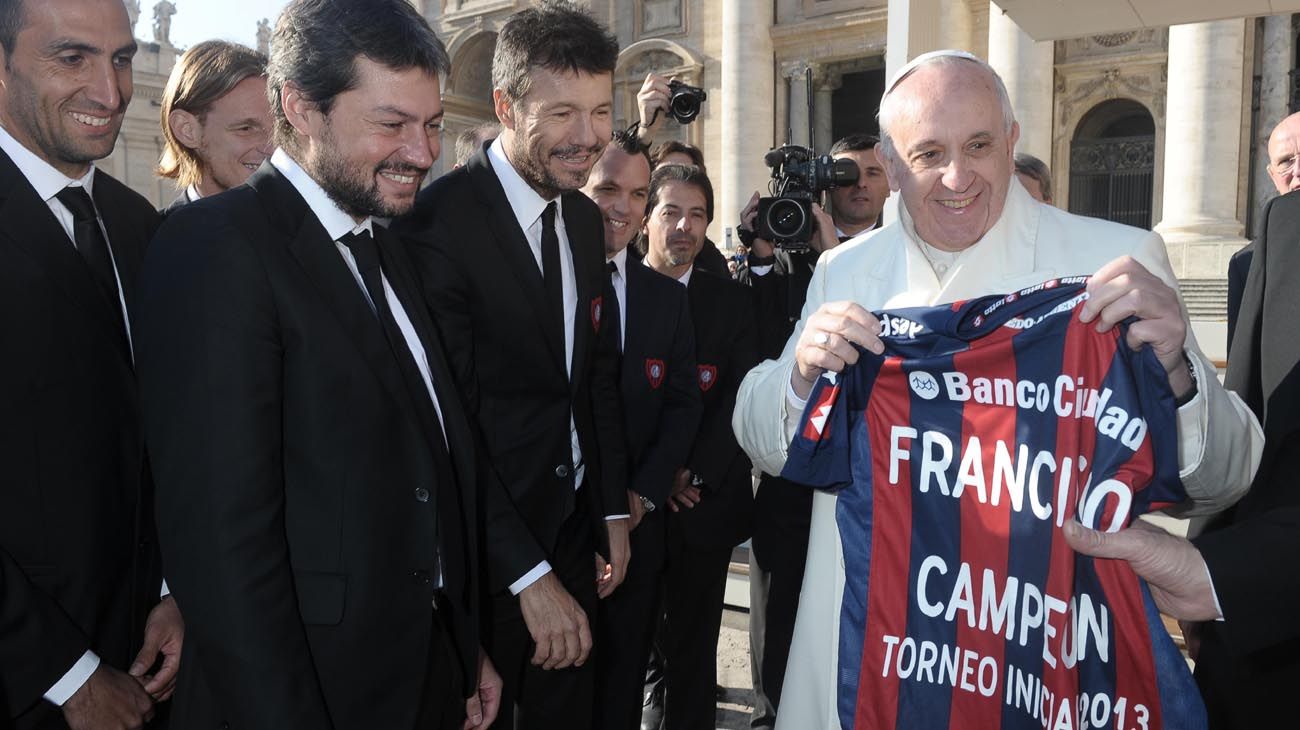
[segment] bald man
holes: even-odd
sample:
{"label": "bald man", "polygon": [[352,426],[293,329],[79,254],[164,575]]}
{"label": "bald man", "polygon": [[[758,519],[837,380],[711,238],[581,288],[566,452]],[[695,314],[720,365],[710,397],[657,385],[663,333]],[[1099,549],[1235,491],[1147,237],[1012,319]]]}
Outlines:
{"label": "bald man", "polygon": [[[1268,142],[1268,174],[1278,193],[1283,195],[1300,189],[1300,172],[1297,168],[1297,162],[1300,158],[1300,113],[1295,113],[1285,118],[1274,127]],[[1227,343],[1230,350],[1243,296],[1244,287],[1256,245],[1252,242],[1241,249],[1231,257],[1228,269],[1228,320]]]}

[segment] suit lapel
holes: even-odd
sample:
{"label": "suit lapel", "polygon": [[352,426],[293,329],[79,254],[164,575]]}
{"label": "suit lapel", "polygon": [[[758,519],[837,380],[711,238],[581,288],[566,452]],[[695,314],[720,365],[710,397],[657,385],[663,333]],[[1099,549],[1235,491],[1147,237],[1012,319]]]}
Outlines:
{"label": "suit lapel", "polygon": [[269,216],[290,240],[289,249],[315,286],[328,307],[339,321],[349,341],[355,345],[382,386],[399,406],[406,410],[419,428],[415,414],[409,412],[409,398],[391,351],[374,314],[370,309],[363,293],[334,244],[319,221],[289,181],[268,163],[247,182],[258,193]]}
{"label": "suit lapel", "polygon": [[[47,273],[49,280],[92,319],[98,323],[97,331],[112,343],[127,363],[131,362],[130,352],[109,307],[120,305],[116,302],[109,302],[94,280],[89,268],[46,203],[41,200],[18,168],[4,152],[0,151],[0,223],[0,236],[6,237],[18,251],[35,261]],[[125,271],[120,278],[128,278]]]}
{"label": "suit lapel", "polygon": [[483,214],[492,232],[492,238],[524,297],[529,301],[528,309],[545,335],[544,339],[556,362],[564,367],[564,333],[556,331],[556,325],[546,313],[551,311],[545,300],[544,283],[541,270],[524,233],[520,228],[502,187],[486,157],[486,147],[475,154],[466,166],[478,194],[486,209]]}
{"label": "suit lapel", "polygon": [[136,231],[138,221],[127,220],[126,209],[113,200],[111,181],[107,180],[107,175],[96,171],[93,197],[96,209],[102,220],[114,257],[114,262],[118,272],[120,286],[129,311],[134,309],[135,293],[135,283],[138,279],[139,270],[142,260],[143,246],[145,242],[132,238]]}

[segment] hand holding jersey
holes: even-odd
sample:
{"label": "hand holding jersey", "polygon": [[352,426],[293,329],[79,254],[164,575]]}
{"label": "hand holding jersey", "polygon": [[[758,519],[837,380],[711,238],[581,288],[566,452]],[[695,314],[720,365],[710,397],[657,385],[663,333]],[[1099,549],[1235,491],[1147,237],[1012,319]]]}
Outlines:
{"label": "hand holding jersey", "polygon": [[[1140,320],[1129,327],[1125,341],[1134,351],[1149,344],[1169,375],[1171,389],[1179,399],[1192,387],[1194,380],[1188,368],[1184,350],[1188,328],[1176,292],[1131,256],[1124,256],[1110,262],[1097,271],[1088,285],[1089,300],[1084,304],[1080,319],[1085,322],[1096,320],[1098,332],[1105,332],[1131,316]],[[815,379],[825,371],[838,372],[857,362],[856,344],[878,355],[883,352],[880,323],[872,314],[858,304],[848,301],[824,303],[809,319],[796,348],[796,368],[792,375],[792,385],[799,398],[806,398]]]}

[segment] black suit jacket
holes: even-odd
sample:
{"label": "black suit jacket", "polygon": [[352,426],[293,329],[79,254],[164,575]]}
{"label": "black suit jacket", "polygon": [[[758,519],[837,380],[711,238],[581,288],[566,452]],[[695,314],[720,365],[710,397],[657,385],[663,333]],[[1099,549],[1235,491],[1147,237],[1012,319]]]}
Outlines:
{"label": "black suit jacket", "polygon": [[621,384],[628,443],[629,488],[661,508],[665,506],[676,470],[685,466],[702,413],[702,401],[697,382],[694,330],[685,288],[675,281],[629,258],[626,267],[626,292],[627,306]]}
{"label": "black suit jacket", "polygon": [[404,247],[380,227],[374,228],[385,276],[406,310],[425,350],[441,410],[452,466],[439,468],[428,404],[412,397],[376,317],[332,240],[292,184],[267,162],[244,186],[185,206],[164,223],[144,267],[137,349],[145,423],[157,479],[161,540],[170,586],[187,621],[187,639],[172,719],[178,728],[292,728],[412,728],[425,689],[439,567],[445,596],[437,616],[450,630],[463,670],[471,678],[478,652],[477,455],[471,430]]}
{"label": "black suit jacket", "polygon": [[[485,145],[462,167],[445,174],[422,192],[411,215],[395,223],[392,229],[406,235],[457,379],[480,429],[491,462],[517,508],[517,516],[486,525],[486,546],[492,590],[503,590],[552,553],[562,524],[575,508],[587,509],[594,523],[602,526],[607,515],[627,514],[625,438],[618,388],[618,352],[612,329],[600,316],[608,281],[603,244],[603,221],[596,205],[580,192],[564,192],[561,205],[576,276],[577,298],[571,375],[565,364],[565,335],[546,313],[542,273],[487,158]],[[585,505],[575,505],[570,423],[576,426],[585,467]],[[596,530],[600,549],[607,554],[607,535],[603,527]]]}
{"label": "black suit jacket", "polygon": [[1226,621],[1202,624],[1202,645],[1196,668],[1214,728],[1284,727],[1292,724],[1293,694],[1300,681],[1300,626],[1295,609],[1300,600],[1300,479],[1300,343],[1295,336],[1295,323],[1300,317],[1300,294],[1294,282],[1300,274],[1300,192],[1277,197],[1265,208],[1262,230],[1245,285],[1237,331],[1232,346],[1226,384],[1241,395],[1259,417],[1265,432],[1265,450],[1251,490],[1234,508],[1194,542],[1206,560]]}
{"label": "black suit jacket", "polygon": [[[0,727],[15,719],[18,727],[62,727],[61,713],[41,698],[89,648],[106,663],[124,672],[139,647],[144,618],[158,599],[159,584],[150,505],[149,481],[139,424],[138,400],[130,351],[110,312],[120,304],[104,296],[61,225],[8,156],[0,151],[0,342],[6,343],[0,369],[0,535]],[[96,172],[92,193],[110,240],[128,308],[136,303],[136,277],[147,243],[158,223],[157,213],[147,201],[106,174]]]}
{"label": "black suit jacket", "polygon": [[757,335],[750,292],[731,280],[697,268],[693,271],[687,288],[695,333],[697,370],[696,383],[703,400],[703,415],[687,466],[702,482],[702,499],[696,506],[673,514],[670,519],[670,539],[681,540],[688,546],[705,549],[733,547],[748,538],[751,531],[753,507],[750,460],[739,447],[731,423],[738,388],[745,375],[759,362]]}
{"label": "black suit jacket", "polygon": [[1242,301],[1245,284],[1251,264],[1255,246],[1252,242],[1233,254],[1230,259],[1227,273],[1228,283],[1227,317],[1227,348],[1231,349],[1233,339]]}

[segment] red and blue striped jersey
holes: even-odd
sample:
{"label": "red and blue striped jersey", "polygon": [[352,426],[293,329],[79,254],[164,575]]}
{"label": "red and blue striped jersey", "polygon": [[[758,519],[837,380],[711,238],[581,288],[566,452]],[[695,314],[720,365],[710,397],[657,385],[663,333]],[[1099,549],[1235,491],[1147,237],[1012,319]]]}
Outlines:
{"label": "red and blue striped jersey", "polygon": [[781,476],[838,493],[836,512],[845,577],[837,657],[837,709],[843,729],[1044,728],[1194,729],[1207,726],[1204,707],[1187,665],[1163,627],[1147,587],[1124,562],[1079,556],[1069,548],[1060,529],[1067,519],[1112,532],[1128,525],[1140,514],[1181,502],[1174,400],[1164,370],[1148,347],[1134,352],[1122,341],[1128,322],[1103,334],[1078,319],[1087,277],[1052,280],[1020,292],[943,306],[878,312],[886,352],[879,357],[863,349],[858,364],[817,379]]}

